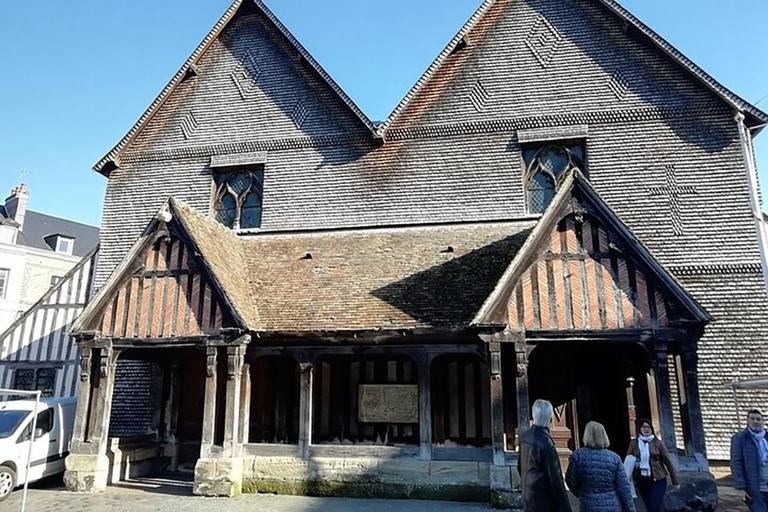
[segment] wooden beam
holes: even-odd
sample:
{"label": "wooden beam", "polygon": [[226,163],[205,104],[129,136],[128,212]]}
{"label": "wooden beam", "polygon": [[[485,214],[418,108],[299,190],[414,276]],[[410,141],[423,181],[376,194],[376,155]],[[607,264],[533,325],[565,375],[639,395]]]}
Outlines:
{"label": "wooden beam", "polygon": [[250,414],[251,394],[250,364],[245,363],[242,368],[241,381],[240,408],[241,412],[241,419],[239,431],[239,441],[241,445],[248,443],[249,439]]}
{"label": "wooden beam", "polygon": [[432,456],[432,425],[431,402],[431,375],[430,371],[431,363],[433,358],[426,354],[417,359],[418,369],[419,399],[419,418],[420,460],[431,460]]}
{"label": "wooden beam", "polygon": [[98,388],[95,400],[92,400],[91,421],[93,429],[89,436],[90,443],[92,447],[91,453],[100,454],[105,453],[107,442],[108,434],[117,355],[109,346],[94,351],[94,356],[98,353],[98,360],[92,360],[92,367],[98,374]]}
{"label": "wooden beam", "polygon": [[225,457],[236,457],[240,455],[241,449],[239,430],[240,426],[242,370],[244,363],[245,345],[235,345],[226,348],[227,360],[227,373],[225,407],[224,442],[223,445]]}
{"label": "wooden beam", "polygon": [[688,423],[691,437],[690,442],[693,452],[687,455],[693,455],[700,454],[705,461],[706,459],[706,448],[703,422],[697,372],[698,368],[698,359],[697,348],[695,344],[691,343],[682,348],[681,359],[687,404]]}
{"label": "wooden beam", "polygon": [[531,415],[528,382],[528,345],[524,342],[520,342],[515,345],[516,381],[518,431],[520,436],[529,429]]}
{"label": "wooden beam", "polygon": [[203,421],[201,443],[201,458],[206,458],[210,457],[214,443],[214,435],[216,419],[216,408],[218,361],[218,347],[206,347],[206,377],[203,410]]}
{"label": "wooden beam", "polygon": [[501,343],[497,342],[492,342],[488,344],[489,356],[491,413],[492,419],[491,428],[493,451],[493,461],[495,466],[505,466],[505,452],[504,432],[503,395],[502,374],[501,353]]}
{"label": "wooden beam", "polygon": [[93,348],[83,348],[80,355],[79,376],[80,383],[78,389],[76,411],[70,450],[73,453],[81,453],[81,445],[86,441],[88,433],[87,430],[90,413],[90,407],[92,387],[91,378],[91,365]]}
{"label": "wooden beam", "polygon": [[659,407],[660,424],[659,427],[662,440],[667,448],[673,461],[677,464],[677,446],[675,432],[675,424],[671,396],[671,389],[667,357],[668,353],[666,341],[657,340],[655,347],[654,369]]}
{"label": "wooden beam", "polygon": [[299,414],[299,456],[304,459],[309,459],[310,453],[310,447],[312,443],[313,413],[313,391],[314,369],[314,363],[306,361],[300,363],[300,391]]}

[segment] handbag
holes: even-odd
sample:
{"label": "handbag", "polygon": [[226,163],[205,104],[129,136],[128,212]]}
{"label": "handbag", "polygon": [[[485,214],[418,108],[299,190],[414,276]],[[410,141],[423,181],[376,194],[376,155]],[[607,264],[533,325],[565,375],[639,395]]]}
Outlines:
{"label": "handbag", "polygon": [[635,473],[639,474],[639,467],[637,463],[637,459],[634,455],[630,454],[625,457],[624,463],[624,469],[628,480],[629,480],[632,496],[633,499],[638,497],[637,496],[633,480],[634,480]]}

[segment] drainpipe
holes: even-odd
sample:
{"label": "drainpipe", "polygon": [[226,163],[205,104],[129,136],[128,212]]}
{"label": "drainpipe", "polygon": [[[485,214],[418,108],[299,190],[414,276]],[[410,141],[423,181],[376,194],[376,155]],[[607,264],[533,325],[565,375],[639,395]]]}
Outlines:
{"label": "drainpipe", "polygon": [[737,124],[743,157],[746,167],[749,189],[751,206],[758,237],[758,243],[760,254],[766,292],[768,295],[768,242],[764,225],[759,194],[759,184],[752,143],[751,135],[744,122],[745,116],[742,111],[737,111],[734,118]]}

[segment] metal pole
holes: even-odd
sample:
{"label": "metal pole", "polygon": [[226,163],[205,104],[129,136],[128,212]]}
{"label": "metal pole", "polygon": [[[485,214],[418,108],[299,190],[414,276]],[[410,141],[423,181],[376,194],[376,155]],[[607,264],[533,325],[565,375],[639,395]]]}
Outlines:
{"label": "metal pole", "polygon": [[33,391],[29,391],[9,389],[0,388],[0,395],[35,395],[35,406],[33,412],[32,410],[33,416],[31,427],[30,443],[28,453],[26,468],[25,480],[23,488],[23,495],[21,508],[21,512],[25,512],[29,477],[29,472],[31,463],[32,453],[37,422],[37,418],[41,394],[41,390]]}
{"label": "metal pole", "polygon": [[27,459],[26,470],[22,501],[21,512],[25,512],[26,506],[27,494],[30,477],[30,471],[33,447],[35,439],[38,413],[40,397],[41,397],[41,391],[35,391],[35,407],[33,411],[33,417],[31,427],[31,434],[29,440],[28,458]]}

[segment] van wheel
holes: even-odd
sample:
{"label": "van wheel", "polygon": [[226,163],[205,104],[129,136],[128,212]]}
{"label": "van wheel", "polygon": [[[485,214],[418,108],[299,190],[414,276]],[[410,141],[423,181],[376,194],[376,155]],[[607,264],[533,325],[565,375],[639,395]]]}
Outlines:
{"label": "van wheel", "polygon": [[14,471],[10,468],[6,466],[0,466],[0,502],[8,498],[16,485],[16,475]]}

